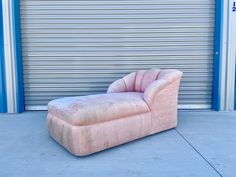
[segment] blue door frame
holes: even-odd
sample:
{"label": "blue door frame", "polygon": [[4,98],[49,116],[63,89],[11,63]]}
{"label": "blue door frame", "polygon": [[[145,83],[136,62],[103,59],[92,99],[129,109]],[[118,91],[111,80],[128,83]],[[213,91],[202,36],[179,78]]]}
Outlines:
{"label": "blue door frame", "polygon": [[[222,39],[223,17],[223,1],[225,0],[216,0],[215,3],[216,4],[215,11],[215,39],[214,45],[213,70],[214,68],[213,75],[213,91],[212,108],[215,110],[220,110],[220,82],[221,74],[220,69],[222,57]],[[22,53],[21,42],[20,21],[20,0],[13,0],[13,34],[15,50],[15,55],[16,71],[16,81],[17,81],[16,85],[17,108],[17,112],[21,112],[24,111],[24,98],[23,81],[22,68],[23,70],[22,63]]]}
{"label": "blue door frame", "polygon": [[222,60],[222,40],[223,22],[223,1],[225,0],[216,0],[215,13],[215,31],[214,44],[213,71],[213,93],[212,108],[215,110],[219,111],[220,109],[220,104],[221,96],[220,91],[221,85],[220,81],[221,77],[221,72],[220,68]]}
{"label": "blue door frame", "polygon": [[6,100],[6,94],[5,79],[5,75],[4,58],[4,39],[3,28],[2,7],[2,3],[0,3],[0,113],[6,112],[7,111]]}
{"label": "blue door frame", "polygon": [[13,34],[14,52],[15,56],[14,57],[16,65],[16,103],[16,110],[18,113],[24,111],[24,94],[23,75],[22,54],[21,39],[21,33],[20,24],[21,26],[20,19],[20,0],[12,0],[13,4],[12,10],[13,14],[12,13],[13,21]]}

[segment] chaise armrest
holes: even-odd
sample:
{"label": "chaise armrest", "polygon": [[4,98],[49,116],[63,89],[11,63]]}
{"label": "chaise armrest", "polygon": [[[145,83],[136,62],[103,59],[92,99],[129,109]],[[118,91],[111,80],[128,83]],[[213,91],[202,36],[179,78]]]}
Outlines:
{"label": "chaise armrest", "polygon": [[153,83],[149,85],[147,89],[145,91],[143,96],[144,100],[149,104],[147,105],[151,105],[156,93],[157,93],[165,87],[168,83],[166,80],[162,79],[158,80],[157,80],[153,82]]}
{"label": "chaise armrest", "polygon": [[146,89],[143,96],[145,101],[147,102],[149,106],[151,106],[156,94],[166,87],[168,85],[172,83],[181,78],[183,73],[181,71],[175,70],[167,70],[165,71],[164,71],[160,74],[159,79],[150,84]]}

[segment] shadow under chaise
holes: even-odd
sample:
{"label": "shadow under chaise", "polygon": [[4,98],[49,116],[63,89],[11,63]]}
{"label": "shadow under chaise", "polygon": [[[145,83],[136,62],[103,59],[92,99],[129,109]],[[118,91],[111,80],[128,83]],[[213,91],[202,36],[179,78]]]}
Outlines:
{"label": "shadow under chaise", "polygon": [[177,123],[177,113],[178,93],[182,72],[177,70],[169,69],[165,70],[155,69],[149,70],[141,70],[127,75],[111,84],[106,94],[101,94],[85,96],[60,98],[49,102],[48,107],[47,125],[50,135],[59,143],[72,153],[80,156],[87,155],[112,147],[152,134],[172,128],[176,127]]}

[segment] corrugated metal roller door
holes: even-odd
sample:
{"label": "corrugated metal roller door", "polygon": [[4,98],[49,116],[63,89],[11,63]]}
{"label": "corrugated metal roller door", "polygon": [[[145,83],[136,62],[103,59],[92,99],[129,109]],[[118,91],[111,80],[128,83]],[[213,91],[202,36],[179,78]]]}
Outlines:
{"label": "corrugated metal roller door", "polygon": [[48,101],[59,97],[100,93],[105,92],[108,85],[113,81],[132,71],[150,68],[177,68],[185,72],[181,87],[179,104],[183,108],[211,108],[212,88],[214,23],[215,0],[125,0],[92,0],[88,1],[70,0],[21,0],[21,20],[23,55],[25,100],[26,109],[45,109]]}

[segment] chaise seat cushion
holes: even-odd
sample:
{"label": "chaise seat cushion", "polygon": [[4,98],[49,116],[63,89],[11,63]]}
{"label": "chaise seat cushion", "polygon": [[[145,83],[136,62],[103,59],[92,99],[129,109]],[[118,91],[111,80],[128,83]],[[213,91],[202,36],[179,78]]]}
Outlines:
{"label": "chaise seat cushion", "polygon": [[62,98],[51,101],[48,105],[49,114],[56,117],[61,119],[73,125],[89,125],[116,119],[123,118],[134,115],[145,113],[150,111],[149,107],[143,99],[143,93],[137,92],[128,92],[124,93],[120,93],[100,94],[87,96],[73,97]]}

